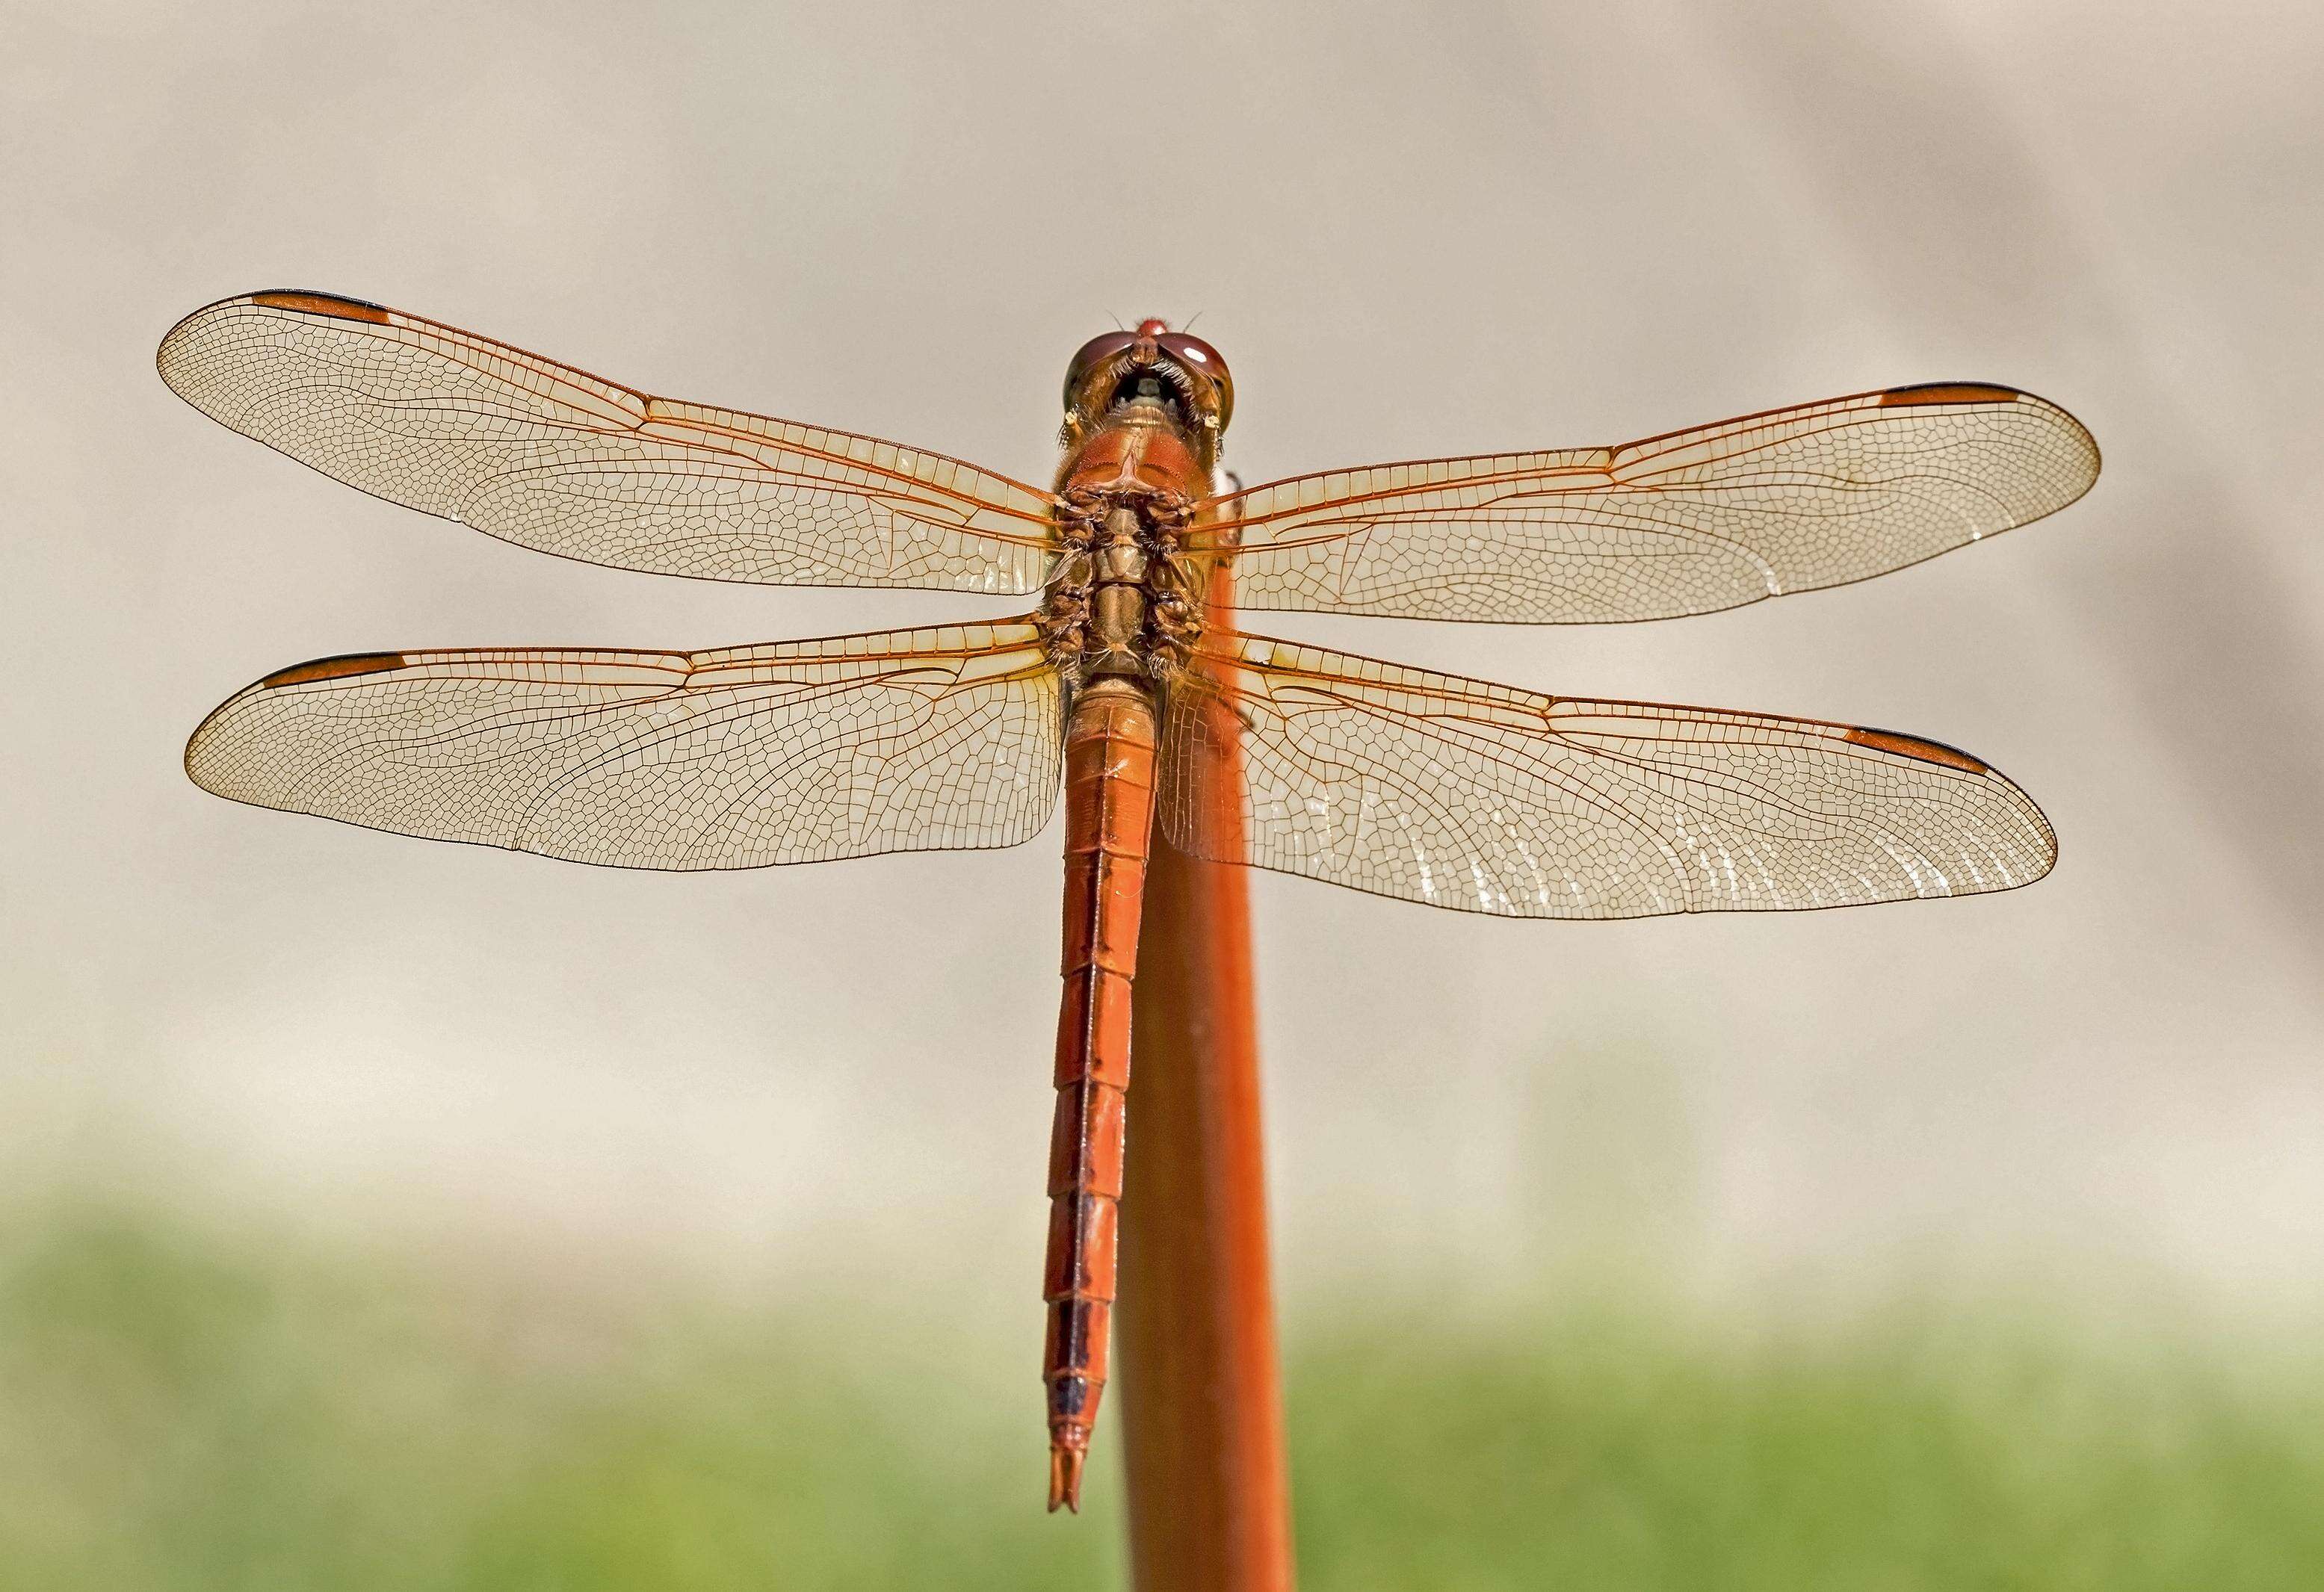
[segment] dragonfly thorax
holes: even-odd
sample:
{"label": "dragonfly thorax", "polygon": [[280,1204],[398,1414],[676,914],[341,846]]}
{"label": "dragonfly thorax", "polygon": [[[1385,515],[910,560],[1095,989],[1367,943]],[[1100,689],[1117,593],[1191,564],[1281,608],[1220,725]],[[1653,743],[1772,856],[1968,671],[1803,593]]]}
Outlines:
{"label": "dragonfly thorax", "polygon": [[1191,561],[1178,544],[1186,520],[1183,511],[1155,511],[1154,504],[1114,501],[1065,512],[1060,529],[1065,550],[1047,590],[1039,618],[1051,658],[1074,686],[1097,677],[1124,676],[1166,681],[1177,672],[1201,625]]}
{"label": "dragonfly thorax", "polygon": [[1199,578],[1184,546],[1216,463],[1216,431],[1188,431],[1176,409],[1134,392],[1092,431],[1072,437],[1057,479],[1055,522],[1060,551],[1039,616],[1050,656],[1072,684],[1111,675],[1166,680],[1177,671],[1200,626]]}

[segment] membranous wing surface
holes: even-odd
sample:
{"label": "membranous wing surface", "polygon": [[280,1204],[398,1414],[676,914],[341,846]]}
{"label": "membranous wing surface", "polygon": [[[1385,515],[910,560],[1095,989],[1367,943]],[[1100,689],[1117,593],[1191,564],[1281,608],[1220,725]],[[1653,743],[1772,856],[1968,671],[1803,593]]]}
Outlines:
{"label": "membranous wing surface", "polygon": [[157,355],[161,375],[176,392],[223,424],[370,493],[540,551],[622,568],[729,581],[1025,594],[1040,588],[1051,561],[1050,494],[946,457],[850,433],[651,396],[516,347],[401,311],[322,293],[276,290],[227,299],[189,315],[168,334]]}
{"label": "membranous wing surface", "polygon": [[1197,857],[1254,865],[1430,905],[1514,917],[1608,918],[1720,910],[1815,908],[2008,889],[2041,878],[2055,860],[2054,835],[2032,799],[1996,770],[1958,750],[1895,732],[1738,712],[1555,696],[1233,632],[1213,632],[1172,690],[1159,813],[1172,842]]}
{"label": "membranous wing surface", "polygon": [[286,668],[238,693],[205,719],[186,750],[189,774],[208,790],[244,802],[428,838],[488,844],[594,864],[665,870],[747,868],[914,850],[1009,846],[1031,837],[1047,823],[1060,780],[1059,679],[1029,622],[911,630],[694,653],[611,650],[475,649],[350,656]]}
{"label": "membranous wing surface", "polygon": [[540,551],[652,573],[756,582],[1043,594],[1038,613],[1009,621],[697,652],[497,649],[349,655],[282,669],[229,698],[195,731],[185,760],[198,783],[232,799],[420,836],[642,870],[742,869],[920,849],[1009,846],[1034,836],[1065,794],[1065,927],[1044,1294],[1050,1508],[1075,1505],[1108,1369],[1140,914],[1154,818],[1181,851],[1454,909],[1522,917],[1611,918],[1683,912],[1823,907],[2005,889],[2039,879],[2055,860],[2052,832],[2026,794],[1976,757],[1905,734],[1753,713],[1551,695],[1240,633],[1235,606],[1484,621],[1604,622],[1696,613],[1888,571],[2042,517],[2089,486],[2098,455],[2071,416],[2016,390],[1971,382],[1903,388],[1757,415],[1621,446],[1367,466],[1215,494],[1233,384],[1217,349],[1157,319],[1092,338],[1068,364],[1056,492],[868,437],[658,398],[456,327],[329,294],[279,290],[220,301],[179,323],[158,354],[169,385],[219,421],[361,489]]}
{"label": "membranous wing surface", "polygon": [[1698,613],[1879,575],[2026,523],[2070,504],[2095,481],[2100,459],[2089,433],[2067,412],[2034,395],[1987,383],[1942,383],[1894,389],[1763,413],[1615,446],[1372,465],[1289,478],[1213,500],[1214,524],[1196,543],[1232,553],[1237,606],[1437,620],[1521,622],[1630,621]]}

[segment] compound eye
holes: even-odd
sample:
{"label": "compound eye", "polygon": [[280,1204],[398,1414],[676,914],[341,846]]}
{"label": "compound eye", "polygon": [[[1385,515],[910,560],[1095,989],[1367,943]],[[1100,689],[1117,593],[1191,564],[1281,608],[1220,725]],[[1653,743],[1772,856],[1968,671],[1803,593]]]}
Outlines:
{"label": "compound eye", "polygon": [[1231,377],[1222,358],[1213,347],[1200,338],[1183,333],[1164,333],[1156,339],[1163,350],[1186,368],[1207,376],[1215,383],[1220,398],[1219,423],[1222,429],[1231,417],[1233,392]]}
{"label": "compound eye", "polygon": [[1084,344],[1069,363],[1063,391],[1064,405],[1069,410],[1073,408],[1080,389],[1093,368],[1118,356],[1139,340],[1137,332],[1115,331],[1100,335]]}

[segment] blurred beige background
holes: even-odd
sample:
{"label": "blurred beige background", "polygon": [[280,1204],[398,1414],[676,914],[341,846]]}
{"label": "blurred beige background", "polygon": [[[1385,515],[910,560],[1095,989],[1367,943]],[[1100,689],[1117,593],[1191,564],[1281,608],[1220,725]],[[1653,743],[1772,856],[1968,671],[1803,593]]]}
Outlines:
{"label": "blurred beige background", "polygon": [[1552,633],[1270,616],[1264,629],[1517,683],[1826,716],[1923,732],[1991,758],[2043,801],[2064,842],[2053,878],[2010,897],[1794,917],[1588,925],[1494,924],[1262,876],[1255,890],[1280,1258],[1290,1310],[1324,1310],[1341,1287],[1430,1288],[1478,1311],[1568,1254],[1611,1255],[1675,1290],[1765,1310],[2041,1274],[2149,1309],[2296,1320],[2324,1305],[2324,658],[2321,17],[2304,6],[1679,4],[1623,7],[947,7],[9,5],[0,58],[1,337],[0,1196],[165,1201],[227,1221],[438,1247],[493,1265],[602,1262],[627,1279],[682,1273],[804,1295],[843,1278],[919,1274],[928,1322],[1035,1320],[1060,866],[1056,842],[719,877],[602,872],[232,807],[183,780],[178,750],[205,710],[263,671],[324,653],[448,643],[718,645],[997,612],[961,598],[715,587],[558,563],[361,496],[211,425],[162,389],[151,354],[177,316],[230,291],[320,287],[445,318],[662,392],[880,433],[1038,480],[1049,468],[1062,362],[1115,317],[1194,315],[1239,379],[1231,463],[1250,479],[1387,457],[1599,442],[1892,382],[1973,377],[2022,384],[2072,408],[2107,450],[2097,491],[2055,520],[1869,584],[1674,624]]}

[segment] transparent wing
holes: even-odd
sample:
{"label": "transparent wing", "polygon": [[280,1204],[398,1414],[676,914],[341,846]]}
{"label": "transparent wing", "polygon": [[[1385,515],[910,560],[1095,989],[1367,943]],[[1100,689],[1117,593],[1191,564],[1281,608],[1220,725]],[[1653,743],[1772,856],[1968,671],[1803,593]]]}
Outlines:
{"label": "transparent wing", "polygon": [[1710,709],[1557,697],[1231,632],[1210,635],[1171,691],[1161,787],[1165,831],[1181,850],[1455,909],[1524,917],[1612,918],[1681,912],[1823,907],[2014,888],[2043,876],[2055,860],[2054,836],[2025,793],[1981,761],[1943,745],[1884,731]]}
{"label": "transparent wing", "polygon": [[488,844],[595,864],[669,870],[747,868],[912,850],[1004,847],[1031,837],[1045,825],[1060,780],[1060,686],[1029,623],[932,629],[702,652],[491,649],[364,655],[306,664],[269,676],[223,704],[198,729],[186,750],[188,773],[208,790],[240,801],[433,839]]}
{"label": "transparent wing", "polygon": [[2040,518],[2071,503],[2096,480],[2100,458],[2089,434],[2067,412],[2034,395],[1987,384],[1948,383],[1888,390],[1749,417],[1612,447],[1387,465],[1292,478],[1213,500],[1210,545],[1232,545],[1240,605],[1441,620],[1525,622],[1628,621],[1698,613],[1882,574]]}
{"label": "transparent wing", "polygon": [[276,290],[226,299],[193,313],[170,332],[158,353],[159,372],[173,391],[220,422],[359,489],[540,551],[621,568],[731,581],[790,584],[939,588],[998,594],[1038,591],[1049,564],[1048,493],[948,458],[844,432],[656,398],[490,339],[360,301],[314,292]]}

